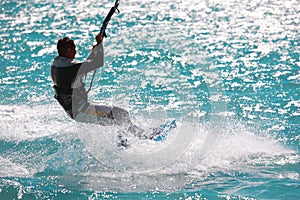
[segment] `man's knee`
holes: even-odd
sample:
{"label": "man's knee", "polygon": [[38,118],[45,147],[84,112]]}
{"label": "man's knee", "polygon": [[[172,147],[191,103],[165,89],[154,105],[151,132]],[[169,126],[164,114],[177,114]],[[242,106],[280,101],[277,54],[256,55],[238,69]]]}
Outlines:
{"label": "man's knee", "polygon": [[112,110],[113,117],[117,120],[121,120],[122,122],[126,122],[130,121],[129,114],[129,112],[124,109],[117,107],[113,107]]}

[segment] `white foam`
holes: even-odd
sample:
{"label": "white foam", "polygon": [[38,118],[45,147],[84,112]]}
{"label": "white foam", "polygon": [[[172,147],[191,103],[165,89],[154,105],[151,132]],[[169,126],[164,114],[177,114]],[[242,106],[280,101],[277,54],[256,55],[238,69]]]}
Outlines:
{"label": "white foam", "polygon": [[[124,188],[125,191],[154,189],[158,186],[166,190],[175,187],[180,187],[190,182],[192,177],[204,177],[212,173],[227,170],[247,171],[251,166],[260,165],[279,164],[283,165],[299,158],[289,159],[295,152],[285,147],[272,138],[266,135],[254,133],[248,130],[246,126],[235,123],[213,124],[207,123],[200,125],[194,122],[179,121],[176,130],[168,136],[166,140],[160,143],[135,139],[130,141],[133,146],[127,149],[123,149],[116,146],[119,127],[104,127],[93,124],[84,124],[70,121],[60,106],[49,104],[30,107],[25,105],[5,106],[0,106],[0,123],[1,127],[0,138],[4,140],[31,140],[39,137],[55,135],[63,135],[70,132],[74,137],[63,137],[70,140],[79,137],[90,154],[99,161],[99,165],[81,167],[88,170],[81,173],[88,173],[87,182],[98,188],[102,182],[110,189],[114,189],[116,180],[120,182],[120,189]],[[1,176],[30,176],[34,174],[20,164],[16,164],[6,158],[0,157]],[[43,166],[38,166],[39,169],[31,169],[38,171],[48,167],[47,161],[50,157],[45,157]],[[78,168],[75,157],[67,171]],[[151,121],[146,119],[140,120],[141,126],[147,127]],[[57,168],[64,165],[63,161],[57,160]],[[106,174],[113,178],[102,177]],[[71,148],[65,151],[76,151]],[[78,154],[70,152],[70,154],[75,156]],[[120,180],[127,178],[125,182]],[[110,183],[113,188],[109,188]]]}
{"label": "white foam", "polygon": [[[181,126],[182,130],[168,137],[167,140],[161,143],[152,143],[148,141],[141,141],[134,144],[135,146],[128,149],[120,149],[113,147],[113,143],[109,142],[109,138],[106,135],[106,140],[101,139],[106,134],[110,134],[113,132],[106,132],[104,135],[94,134],[89,130],[89,134],[85,133],[85,143],[93,156],[97,158],[106,168],[105,172],[104,170],[89,172],[93,177],[89,176],[87,181],[90,187],[98,189],[104,189],[99,187],[105,185],[107,190],[136,191],[154,190],[158,188],[166,191],[180,188],[189,183],[194,179],[204,178],[212,174],[220,172],[233,171],[247,172],[257,165],[269,166],[275,163],[283,165],[289,163],[299,160],[294,151],[288,149],[281,145],[274,139],[248,131],[246,127],[238,124],[226,124],[224,128],[212,129],[219,132],[213,132],[210,125],[199,127],[193,127],[189,124],[188,126]],[[176,141],[177,136],[180,140],[185,137],[185,141],[181,144]],[[175,134],[184,134],[179,137]]]}
{"label": "white foam", "polygon": [[24,140],[31,139],[48,135],[55,134],[67,129],[67,127],[73,128],[71,127],[75,125],[68,119],[64,111],[58,105],[50,104],[44,105],[37,105],[31,107],[27,105],[0,105],[0,138],[6,139],[19,140]]}
{"label": "white foam", "polygon": [[205,166],[208,168],[217,167],[221,169],[224,168],[235,168],[231,165],[236,165],[240,162],[243,162],[243,165],[246,164],[252,163],[254,158],[258,160],[257,164],[261,164],[259,158],[268,157],[273,161],[272,157],[273,158],[280,155],[289,154],[293,152],[285,148],[277,143],[274,139],[267,137],[258,136],[246,130],[237,130],[230,134],[221,135],[217,144],[212,150],[209,155],[201,159],[198,165],[201,169]]}
{"label": "white foam", "polygon": [[22,166],[18,164],[16,164],[12,162],[8,159],[4,158],[0,156],[0,164],[1,168],[0,173],[0,177],[25,177],[32,176],[32,173],[27,170],[27,169]]}
{"label": "white foam", "polygon": [[233,164],[239,167],[239,162],[242,165],[251,165],[256,162],[260,164],[261,161],[268,163],[275,162],[278,157],[293,154],[294,152],[286,148],[280,144],[273,138],[262,135],[258,135],[248,130],[245,126],[235,124],[226,124],[225,128],[211,129],[210,125],[200,127],[187,122],[182,122],[183,124],[168,137],[166,141],[159,143],[149,141],[139,140],[133,141],[132,145],[129,149],[121,150],[114,145],[116,141],[112,139],[112,135],[116,135],[117,130],[106,130],[90,125],[81,130],[80,136],[92,154],[104,164],[119,171],[136,172],[140,173],[154,171],[170,174],[192,171],[207,170],[218,168],[220,170],[231,168]]}

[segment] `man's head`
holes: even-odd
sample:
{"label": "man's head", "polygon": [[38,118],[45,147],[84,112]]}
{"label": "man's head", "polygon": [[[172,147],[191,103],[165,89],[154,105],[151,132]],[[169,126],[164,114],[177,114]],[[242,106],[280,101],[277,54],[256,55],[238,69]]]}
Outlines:
{"label": "man's head", "polygon": [[59,56],[62,56],[72,60],[75,58],[76,50],[76,46],[73,40],[72,41],[69,37],[65,37],[59,40],[58,39],[57,48]]}

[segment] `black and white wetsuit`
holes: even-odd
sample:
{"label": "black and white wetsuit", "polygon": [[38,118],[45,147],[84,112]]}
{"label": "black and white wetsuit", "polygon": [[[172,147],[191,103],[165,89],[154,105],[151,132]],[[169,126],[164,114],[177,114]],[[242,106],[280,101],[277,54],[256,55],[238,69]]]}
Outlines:
{"label": "black and white wetsuit", "polygon": [[87,73],[96,69],[104,65],[104,56],[103,45],[99,44],[93,49],[88,57],[85,62],[80,62],[75,60],[71,60],[61,56],[57,56],[54,60],[51,67],[51,75],[54,85],[55,94],[54,96],[67,113],[71,118],[81,122],[96,123],[102,125],[112,125],[117,124],[130,123],[129,115],[127,111],[121,108],[102,105],[95,105],[88,102],[87,92],[85,88],[85,84],[83,80]]}
{"label": "black and white wetsuit", "polygon": [[128,111],[115,106],[95,105],[88,102],[88,98],[83,79],[87,73],[104,65],[104,58],[103,45],[99,43],[91,52],[86,61],[82,62],[72,60],[59,56],[54,59],[51,68],[51,76],[54,84],[55,96],[54,96],[71,118],[81,122],[94,123],[105,126],[116,125],[125,125],[130,132],[139,136],[145,131],[131,123]]}
{"label": "black and white wetsuit", "polygon": [[56,57],[53,62],[51,68],[51,75],[54,85],[53,87],[55,91],[55,97],[61,105],[71,118],[75,119],[78,114],[86,109],[89,105],[87,98],[87,94],[85,89],[85,85],[82,79],[87,73],[96,69],[103,66],[104,60],[103,45],[99,44],[93,49],[88,57],[85,62],[80,62],[75,60],[71,60],[61,56]]}

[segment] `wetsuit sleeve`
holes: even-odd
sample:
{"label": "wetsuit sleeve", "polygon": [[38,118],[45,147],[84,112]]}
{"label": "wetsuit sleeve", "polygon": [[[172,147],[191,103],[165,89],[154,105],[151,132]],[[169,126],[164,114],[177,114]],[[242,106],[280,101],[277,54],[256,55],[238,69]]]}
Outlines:
{"label": "wetsuit sleeve", "polygon": [[93,49],[85,61],[82,63],[80,68],[79,71],[80,75],[82,73],[86,73],[90,71],[94,70],[103,66],[104,62],[104,53],[103,44],[101,43],[94,47]]}

